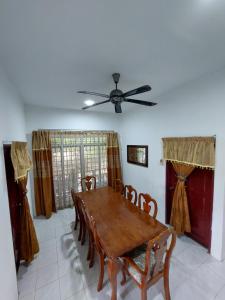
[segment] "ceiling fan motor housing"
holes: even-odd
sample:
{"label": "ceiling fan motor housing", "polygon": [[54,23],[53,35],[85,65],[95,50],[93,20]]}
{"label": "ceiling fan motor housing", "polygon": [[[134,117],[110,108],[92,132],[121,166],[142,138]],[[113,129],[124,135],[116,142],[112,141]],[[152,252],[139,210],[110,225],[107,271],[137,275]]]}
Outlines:
{"label": "ceiling fan motor housing", "polygon": [[117,89],[113,90],[112,90],[110,94],[110,101],[115,104],[119,102],[121,103],[123,101],[123,97],[122,96],[123,92],[121,90]]}

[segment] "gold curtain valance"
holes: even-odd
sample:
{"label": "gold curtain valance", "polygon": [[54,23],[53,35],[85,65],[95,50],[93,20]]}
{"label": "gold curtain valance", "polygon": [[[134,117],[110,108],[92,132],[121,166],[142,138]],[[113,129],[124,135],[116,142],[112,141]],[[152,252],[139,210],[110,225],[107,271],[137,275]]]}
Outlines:
{"label": "gold curtain valance", "polygon": [[27,176],[27,172],[31,169],[32,165],[32,160],[31,162],[30,156],[28,150],[27,143],[25,142],[12,142],[11,149],[11,158],[14,170],[15,181],[19,181],[18,180]]}
{"label": "gold curtain valance", "polygon": [[164,159],[169,161],[192,165],[197,167],[204,168],[215,169],[215,137],[186,137],[176,138],[170,137],[172,138],[163,138],[163,155]]}
{"label": "gold curtain valance", "polygon": [[44,131],[40,130],[38,131],[33,131],[32,134],[32,150],[35,151],[47,149],[49,149],[51,148],[50,135],[50,131]]}

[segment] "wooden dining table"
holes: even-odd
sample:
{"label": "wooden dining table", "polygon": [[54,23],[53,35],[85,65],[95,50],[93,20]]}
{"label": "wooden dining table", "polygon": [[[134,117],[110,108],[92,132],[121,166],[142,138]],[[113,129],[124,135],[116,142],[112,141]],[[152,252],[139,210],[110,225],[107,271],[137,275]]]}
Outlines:
{"label": "wooden dining table", "polygon": [[150,240],[167,229],[165,225],[154,219],[129,201],[120,193],[115,191],[110,187],[104,187],[88,191],[76,193],[76,195],[81,201],[86,214],[88,218],[93,218],[96,224],[96,228],[100,241],[102,247],[108,259],[108,274],[112,290],[111,300],[117,300],[117,274],[121,268],[121,264],[119,257]]}

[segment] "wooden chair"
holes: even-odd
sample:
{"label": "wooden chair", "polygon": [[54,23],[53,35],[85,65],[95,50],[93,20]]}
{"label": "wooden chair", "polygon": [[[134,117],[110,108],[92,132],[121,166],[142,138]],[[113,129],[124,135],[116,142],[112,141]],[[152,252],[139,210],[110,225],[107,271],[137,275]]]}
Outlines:
{"label": "wooden chair", "polygon": [[[96,189],[96,177],[94,176],[87,176],[81,179],[81,187],[83,191],[88,191],[92,189]],[[86,227],[85,216],[82,210],[82,206],[80,206],[80,210],[79,208],[81,222],[80,223],[80,231],[79,235],[78,240],[82,240],[81,241],[82,246],[85,242],[86,232]],[[89,238],[89,242],[90,244],[90,240]],[[79,202],[78,205],[79,207]],[[85,186],[85,190],[84,188]]]}
{"label": "wooden chair", "polygon": [[91,225],[84,208],[82,205],[82,213],[84,217],[85,227],[85,231],[87,228],[89,239],[89,244],[87,256],[87,260],[89,261],[89,268],[92,268],[94,264],[95,250],[94,244],[95,246],[94,240],[94,236],[93,234]]}
{"label": "wooden chair", "polygon": [[[96,177],[94,176],[87,176],[81,179],[81,186],[83,191],[85,191],[86,188],[87,192],[88,191],[92,189],[96,189]],[[85,186],[85,189],[84,188]]]}
{"label": "wooden chair", "polygon": [[100,271],[98,283],[97,290],[98,292],[102,290],[103,285],[104,273],[104,267],[106,255],[105,254],[100,243],[100,242],[96,229],[96,224],[92,217],[91,219],[90,224],[90,225],[94,238],[94,244],[99,257],[100,267]]}
{"label": "wooden chair", "polygon": [[[158,210],[158,206],[156,200],[152,198],[149,194],[146,194],[140,193],[138,199],[138,206],[139,208],[144,210],[146,213],[151,214],[154,219],[157,217]],[[151,212],[152,210],[152,204],[153,206],[153,212]]]}
{"label": "wooden chair", "polygon": [[74,205],[75,211],[75,223],[74,230],[78,229],[77,228],[78,223],[80,222],[78,208],[78,198],[76,197],[74,189],[71,189],[71,194]]}
{"label": "wooden chair", "polygon": [[[169,277],[169,272],[170,260],[172,252],[176,242],[176,234],[174,230],[168,229],[146,244],[142,246],[127,254],[123,258],[123,279],[121,283],[122,285],[126,283],[126,274],[130,275],[133,280],[141,290],[141,300],[147,300],[147,289],[157,282],[158,280],[162,278],[164,279],[164,283],[165,299],[170,300]],[[170,243],[167,242],[171,236]],[[146,250],[142,249],[145,248]]]}
{"label": "wooden chair", "polygon": [[78,229],[77,228],[78,223],[80,223],[80,225],[78,237],[78,241],[81,241],[82,246],[83,245],[85,241],[85,235],[86,231],[85,220],[83,213],[82,206],[82,204],[79,197],[77,197],[75,192],[72,188],[71,190],[71,193],[75,209],[75,223],[74,230]]}
{"label": "wooden chair", "polygon": [[112,184],[113,189],[117,192],[120,192],[122,195],[124,192],[124,186],[121,180],[119,179],[113,179]]}
{"label": "wooden chair", "polygon": [[125,185],[124,188],[124,197],[135,205],[137,205],[137,191],[130,185]]}

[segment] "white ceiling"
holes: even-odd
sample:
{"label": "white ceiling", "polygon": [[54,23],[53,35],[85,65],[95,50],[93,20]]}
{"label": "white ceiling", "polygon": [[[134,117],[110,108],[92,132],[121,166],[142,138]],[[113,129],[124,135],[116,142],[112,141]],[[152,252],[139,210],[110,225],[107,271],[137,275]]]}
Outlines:
{"label": "white ceiling", "polygon": [[[207,72],[222,68],[225,64],[225,0],[117,0],[111,1],[97,0],[0,0],[0,62],[17,88],[26,103],[57,107],[80,109],[83,105],[83,100],[90,98],[100,102],[104,98],[88,97],[77,94],[76,90],[87,90],[105,93],[109,93],[114,86],[111,76],[112,72],[121,72],[121,77],[119,87],[124,91],[135,88],[144,84],[150,84],[153,92],[144,94],[135,98],[157,101],[157,96],[187,81],[198,77]],[[112,104],[103,104],[94,110],[114,112]],[[135,107],[131,104],[129,108]]]}

